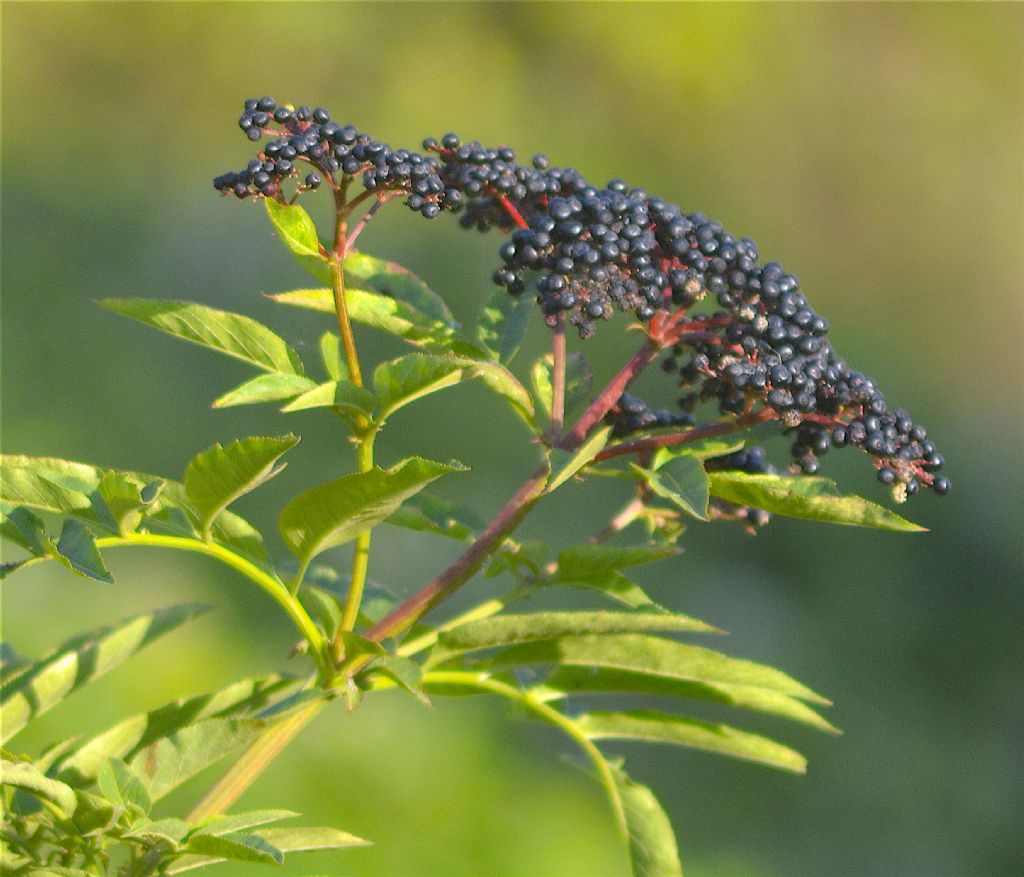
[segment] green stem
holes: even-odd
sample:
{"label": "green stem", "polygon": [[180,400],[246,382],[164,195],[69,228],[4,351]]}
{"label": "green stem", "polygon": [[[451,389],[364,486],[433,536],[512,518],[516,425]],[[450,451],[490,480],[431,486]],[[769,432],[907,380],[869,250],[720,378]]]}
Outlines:
{"label": "green stem", "polygon": [[422,676],[424,685],[446,685],[471,687],[497,694],[520,704],[541,718],[560,729],[576,742],[592,764],[611,805],[617,829],[624,842],[628,842],[629,834],[624,810],[613,773],[602,753],[571,719],[530,693],[480,673],[461,671],[429,671]]}
{"label": "green stem", "polygon": [[287,744],[293,740],[299,733],[327,704],[328,700],[318,700],[312,702],[302,709],[265,730],[246,750],[224,775],[211,787],[188,815],[187,820],[192,823],[222,813],[229,808],[258,777]]}
{"label": "green stem", "polygon": [[282,583],[246,559],[216,543],[202,541],[190,538],[146,533],[134,533],[117,537],[103,537],[96,540],[97,548],[118,547],[128,545],[139,545],[171,548],[205,555],[216,559],[238,571],[268,594],[286,613],[307,642],[311,653],[315,659],[322,676],[329,677],[333,672],[326,654],[323,636],[311,618],[299,602]]}

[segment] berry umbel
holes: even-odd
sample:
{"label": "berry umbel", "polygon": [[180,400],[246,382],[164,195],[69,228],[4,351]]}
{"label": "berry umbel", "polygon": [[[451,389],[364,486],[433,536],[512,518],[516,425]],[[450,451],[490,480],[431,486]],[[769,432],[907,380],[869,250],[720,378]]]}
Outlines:
{"label": "berry umbel", "polygon": [[[749,424],[779,420],[793,437],[791,452],[798,469],[810,475],[818,470],[820,457],[835,447],[855,446],[872,457],[880,482],[892,487],[897,500],[917,493],[922,485],[945,495],[951,482],[940,474],[944,461],[922,427],[900,408],[890,409],[874,380],[849,367],[828,342],[829,322],[812,309],[796,276],[774,261],[761,264],[755,241],[733,235],[702,213],[686,213],[676,205],[616,178],[604,186],[593,185],[574,169],[553,166],[543,154],[522,165],[510,147],[489,148],[450,133],[423,141],[422,152],[393,148],[347,124],[338,124],[323,107],[279,105],[272,97],[247,100],[238,124],[250,140],[267,142],[242,171],[226,173],[214,179],[215,189],[240,198],[272,198],[287,204],[325,183],[338,193],[358,180],[375,206],[400,196],[407,207],[432,220],[443,212],[459,213],[463,227],[506,232],[494,281],[516,296],[532,286],[549,327],[560,327],[567,318],[585,340],[617,312],[632,313],[665,351],[662,367],[679,384],[678,412],[653,410],[635,396],[626,393],[607,415],[617,437],[696,425],[697,407],[710,402],[722,413]],[[313,166],[300,176],[301,164]]]}

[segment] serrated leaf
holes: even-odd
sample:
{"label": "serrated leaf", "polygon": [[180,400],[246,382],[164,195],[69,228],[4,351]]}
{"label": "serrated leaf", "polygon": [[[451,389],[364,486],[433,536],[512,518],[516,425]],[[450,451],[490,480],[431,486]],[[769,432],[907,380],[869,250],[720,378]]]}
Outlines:
{"label": "serrated leaf", "polygon": [[798,773],[806,772],[806,759],[794,750],[762,736],[742,731],[723,724],[714,724],[652,710],[638,710],[626,712],[591,712],[578,717],[574,720],[579,728],[591,739],[630,739],[666,743],[701,749]]}
{"label": "serrated leaf", "polygon": [[228,860],[274,864],[282,864],[284,860],[284,853],[268,841],[258,835],[250,834],[236,834],[224,836],[217,836],[202,834],[197,834],[190,837],[185,848],[190,852]]}
{"label": "serrated leaf", "polygon": [[680,455],[665,461],[657,471],[646,469],[631,463],[631,467],[646,484],[652,493],[668,501],[691,516],[703,521],[708,521],[709,489],[709,479],[702,463],[696,456]]}
{"label": "serrated leaf", "polygon": [[670,821],[654,794],[648,787],[634,781],[620,768],[612,766],[613,775],[626,819],[629,836],[631,866],[634,877],[683,877],[675,836]]}
{"label": "serrated leaf", "polygon": [[5,501],[0,514],[0,535],[37,557],[53,556],[56,552],[56,546],[47,533],[44,523],[40,518],[24,507],[14,507]]}
{"label": "serrated leaf", "polygon": [[548,697],[573,694],[578,692],[629,694],[693,699],[761,712],[795,721],[832,733],[839,733],[837,729],[804,703],[788,695],[764,689],[724,683],[696,682],[650,675],[644,673],[593,667],[558,667],[543,681],[543,689]]}
{"label": "serrated leaf", "polygon": [[257,717],[264,711],[278,704],[301,684],[299,680],[273,675],[237,681],[217,691],[175,701],[152,711],[126,719],[86,741],[55,761],[56,777],[77,787],[90,782],[105,759],[113,757],[129,762],[145,748],[193,723],[210,718],[236,718]]}
{"label": "serrated leaf", "polygon": [[170,817],[157,820],[142,818],[133,822],[126,833],[126,837],[153,838],[167,842],[175,849],[179,846],[192,829],[188,823],[181,819]]}
{"label": "serrated leaf", "polygon": [[0,499],[15,505],[67,514],[71,513],[90,514],[91,501],[86,492],[56,482],[47,477],[48,471],[31,465],[36,459],[43,463],[50,462],[45,458],[14,457],[5,455],[0,470]]}
{"label": "serrated leaf", "polygon": [[75,793],[68,785],[45,776],[31,762],[21,761],[12,761],[5,758],[0,761],[0,784],[29,793],[56,809],[60,815],[66,818],[71,816],[77,808],[77,799]]}
{"label": "serrated leaf", "polygon": [[339,336],[333,332],[325,332],[320,336],[319,347],[321,360],[328,377],[334,381],[349,380],[349,372],[345,362]]}
{"label": "serrated leaf", "polygon": [[467,541],[475,537],[475,534],[484,528],[485,522],[470,508],[428,493],[421,492],[408,500],[390,516],[386,519],[385,523],[413,530],[433,533],[462,541]]}
{"label": "serrated leaf", "polygon": [[431,705],[430,701],[424,691],[423,684],[423,666],[410,658],[394,655],[386,655],[370,670],[370,675],[379,674],[383,675],[395,682],[397,686],[411,694],[427,706]]}
{"label": "serrated leaf", "polygon": [[266,371],[302,375],[305,369],[296,351],[274,332],[250,317],[185,301],[139,299],[135,298],[109,298],[98,301],[102,306],[178,337],[252,364]]}
{"label": "serrated leaf", "polygon": [[610,634],[650,630],[663,631],[720,632],[712,626],[684,615],[645,612],[575,611],[545,611],[526,614],[504,614],[464,624],[440,634],[438,646],[433,654],[445,656],[508,645],[549,639],[572,634]]}
{"label": "serrated leaf", "polygon": [[264,198],[264,202],[269,219],[283,242],[302,267],[315,277],[325,283],[330,283],[330,272],[326,257],[322,254],[315,224],[312,219],[302,206],[281,204],[272,198]]}
{"label": "serrated leaf", "polygon": [[231,719],[213,718],[191,724],[142,748],[128,763],[147,782],[153,802],[157,801],[200,771],[252,742],[267,725],[266,721],[251,719]]}
{"label": "serrated leaf", "polygon": [[304,564],[324,550],[344,543],[388,517],[408,498],[441,475],[464,470],[459,464],[444,464],[415,457],[405,460],[386,470],[375,467],[366,472],[349,474],[306,491],[288,503],[281,513],[279,520],[280,532],[287,546]]}
{"label": "serrated leaf", "polygon": [[491,665],[497,667],[537,664],[596,667],[630,671],[673,679],[710,683],[723,683],[773,691],[816,703],[828,704],[827,700],[781,671],[752,661],[730,657],[709,649],[646,634],[626,633],[624,634],[566,636],[508,647],[492,659]]}
{"label": "serrated leaf", "polygon": [[451,312],[444,300],[421,279],[407,269],[395,263],[371,256],[351,249],[346,256],[344,265],[346,285],[363,288],[385,296],[405,302],[435,321],[454,327],[455,322]]}
{"label": "serrated leaf", "polygon": [[197,604],[185,604],[135,616],[117,625],[103,628],[75,637],[36,662],[5,687],[0,702],[0,739],[9,740],[32,718],[46,712],[70,694],[122,663],[146,645],[206,611],[208,607]]}
{"label": "serrated leaf", "polygon": [[280,410],[290,412],[318,407],[334,407],[351,416],[370,417],[376,406],[376,398],[369,390],[357,386],[350,381],[344,379],[336,381],[329,381],[316,386],[294,399]]}
{"label": "serrated leaf", "polygon": [[273,468],[281,456],[297,444],[299,440],[297,436],[289,434],[281,437],[266,437],[256,436],[236,440],[223,447],[218,443],[194,457],[187,466],[184,479],[185,491],[192,506],[199,515],[201,532],[208,533],[214,519],[232,502],[255,489],[282,470]]}
{"label": "serrated leaf", "polygon": [[147,816],[152,807],[152,801],[147,788],[141,777],[119,758],[111,758],[101,763],[96,775],[96,781],[101,793],[107,800],[116,805],[135,805]]}
{"label": "serrated leaf", "polygon": [[548,494],[574,476],[597,456],[607,443],[612,427],[606,426],[596,431],[584,441],[576,451],[572,452],[564,451],[558,448],[552,448],[550,452],[551,472],[546,490]]}
{"label": "serrated leaf", "polygon": [[257,376],[222,395],[213,402],[213,408],[222,408],[268,402],[276,402],[291,399],[315,387],[316,383],[310,379],[301,375],[274,372]]}
{"label": "serrated leaf", "polygon": [[745,447],[748,443],[748,439],[731,436],[721,438],[713,438],[685,444],[680,446],[659,448],[653,453],[650,469],[657,470],[670,460],[680,456],[692,456],[702,461],[733,453]]}
{"label": "serrated leaf", "polygon": [[717,471],[709,474],[711,494],[739,505],[756,507],[780,515],[837,524],[871,527],[886,530],[912,532],[926,529],[905,519],[884,507],[854,495],[840,495],[834,481],[818,477],[751,474],[733,471]]}
{"label": "serrated leaf", "polygon": [[479,378],[489,389],[509,401],[518,414],[532,425],[533,409],[529,394],[509,371],[497,363],[449,355],[436,355],[415,353],[379,365],[374,374],[374,383],[381,408],[380,421],[384,420],[398,409],[424,396],[466,380]]}
{"label": "serrated leaf", "polygon": [[484,349],[503,365],[508,365],[517,353],[527,328],[530,317],[534,310],[533,303],[529,296],[513,296],[504,290],[497,290],[481,310],[476,324],[475,337]]}
{"label": "serrated leaf", "polygon": [[216,836],[229,834],[299,816],[297,812],[284,809],[262,809],[233,814],[218,815],[207,818],[194,827],[194,833]]}

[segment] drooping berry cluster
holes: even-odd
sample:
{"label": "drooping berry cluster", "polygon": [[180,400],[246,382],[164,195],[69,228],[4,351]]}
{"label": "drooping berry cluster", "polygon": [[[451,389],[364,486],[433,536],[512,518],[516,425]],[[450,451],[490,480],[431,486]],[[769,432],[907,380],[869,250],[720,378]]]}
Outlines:
{"label": "drooping berry cluster", "polygon": [[[305,161],[315,169],[296,185],[293,198],[325,181],[340,193],[358,176],[367,194],[379,202],[403,195],[407,206],[430,219],[445,211],[460,212],[463,227],[512,232],[499,251],[503,263],[493,277],[512,294],[523,294],[531,279],[549,326],[567,318],[586,339],[618,309],[659,327],[661,343],[672,347],[662,366],[679,381],[681,414],[652,410],[634,396],[624,395],[609,415],[618,436],[665,427],[693,425],[696,405],[714,402],[722,413],[752,422],[777,419],[794,433],[793,456],[802,472],[816,472],[819,457],[833,447],[856,446],[873,456],[880,481],[893,487],[898,499],[917,492],[922,484],[944,495],[951,485],[940,473],[944,462],[922,429],[902,409],[890,409],[874,382],[839,359],[827,338],[828,322],[811,308],[796,277],[774,262],[760,265],[757,245],[748,238],[732,236],[721,224],[614,179],[603,187],[591,185],[576,169],[553,167],[544,155],[535,155],[530,165],[517,164],[515,150],[462,141],[455,133],[423,141],[425,154],[391,147],[348,125],[338,125],[324,108],[280,106],[270,97],[247,101],[239,124],[252,141],[271,138],[245,170],[216,178],[216,189],[242,197],[268,197],[288,201],[281,184],[299,176],[296,165]],[[686,315],[695,304],[706,301],[718,306],[711,313]]]}

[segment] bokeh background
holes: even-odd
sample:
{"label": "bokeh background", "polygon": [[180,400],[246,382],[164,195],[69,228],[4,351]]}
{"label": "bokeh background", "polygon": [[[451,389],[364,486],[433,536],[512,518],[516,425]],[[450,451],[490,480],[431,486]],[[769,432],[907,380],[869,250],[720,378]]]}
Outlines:
{"label": "bokeh background", "polygon": [[[686,751],[622,747],[634,775],[653,786],[674,819],[688,875],[715,877],[818,875],[1007,875],[1024,873],[1022,477],[1022,127],[1024,7],[1019,4],[750,5],[5,3],[2,10],[3,448],[180,476],[188,457],[214,442],[259,432],[302,432],[288,472],[238,509],[273,533],[274,512],[292,493],[344,471],[352,461],[328,418],[259,408],[211,411],[210,400],[248,375],[242,366],[130,323],[92,304],[106,294],[186,298],[255,314],[310,354],[325,321],[270,305],[259,294],[304,285],[303,273],[277,243],[261,209],[216,198],[211,177],[244,164],[251,148],[234,124],[245,98],[270,92],[283,101],[321,103],[379,137],[406,146],[448,130],[574,165],[597,182],[617,175],[719,219],[799,275],[844,354],[929,427],[947,457],[954,493],[920,496],[905,509],[932,532],[910,537],[779,520],[754,539],[724,525],[690,529],[684,556],[643,573],[657,599],[730,630],[729,651],[780,666],[835,699],[829,717],[846,732],[837,739],[768,721],[758,726],[808,753],[810,772],[802,779]],[[373,848],[293,859],[283,872],[424,877],[620,877],[627,867],[596,786],[564,759],[570,744],[484,698],[442,700],[432,711],[400,696],[378,696],[349,718],[340,707],[321,717],[245,796],[243,806],[287,806],[376,841]],[[292,634],[267,602],[210,562],[148,551],[112,557],[117,586],[104,587],[40,566],[3,583],[4,638],[31,655],[84,627],[178,600],[201,599],[219,608],[43,719],[18,743],[23,749],[284,663]],[[534,464],[525,431],[481,390],[470,386],[442,393],[424,428],[422,407],[397,416],[380,444],[386,462],[412,452],[465,461],[474,473],[447,480],[441,490],[493,512]],[[361,246],[409,265],[446,296],[467,323],[490,288],[497,240],[462,233],[450,218],[428,223],[397,207],[374,221]],[[450,558],[450,547],[394,529],[377,538],[371,578],[407,594]],[[604,483],[576,488],[535,513],[523,532],[565,545],[591,531],[616,494]],[[826,462],[845,488],[884,498],[863,460],[848,452]],[[601,376],[610,373],[625,348],[605,331],[585,349]],[[388,339],[361,332],[366,359],[395,353]],[[168,803],[181,812],[198,793],[193,785]]]}

